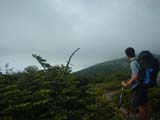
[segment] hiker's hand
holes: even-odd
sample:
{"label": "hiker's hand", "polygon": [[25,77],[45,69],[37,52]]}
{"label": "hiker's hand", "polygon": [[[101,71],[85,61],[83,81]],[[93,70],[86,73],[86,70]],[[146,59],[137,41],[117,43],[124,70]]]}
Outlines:
{"label": "hiker's hand", "polygon": [[125,81],[122,81],[121,85],[125,87],[129,86],[128,85]]}

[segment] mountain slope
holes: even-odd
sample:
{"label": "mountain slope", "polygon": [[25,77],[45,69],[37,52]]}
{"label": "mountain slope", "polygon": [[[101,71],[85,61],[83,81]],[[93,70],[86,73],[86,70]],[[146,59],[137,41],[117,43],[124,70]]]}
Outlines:
{"label": "mountain slope", "polygon": [[[129,71],[129,60],[126,59],[128,58],[119,58],[121,59],[117,59],[108,61],[98,64],[92,66],[87,68],[74,73],[74,75],[79,76],[92,76],[100,74],[105,75],[112,74],[110,73],[121,71]],[[160,60],[160,55],[156,55],[154,56]]]}
{"label": "mountain slope", "polygon": [[109,74],[113,72],[120,71],[128,70],[129,68],[129,62],[126,58],[122,58],[120,59],[112,60],[98,64],[92,66],[87,68],[74,73],[76,76],[92,76],[96,74],[105,74],[105,75]]}

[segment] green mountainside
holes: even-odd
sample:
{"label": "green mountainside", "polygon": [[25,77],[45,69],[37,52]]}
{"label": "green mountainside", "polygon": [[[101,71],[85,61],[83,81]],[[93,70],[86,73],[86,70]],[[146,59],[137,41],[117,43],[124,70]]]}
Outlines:
{"label": "green mountainside", "polygon": [[[123,72],[128,71],[129,71],[129,60],[127,58],[123,57],[123,58],[112,60],[97,64],[87,68],[81,70],[74,73],[77,76],[88,76],[103,75],[109,75],[114,72],[120,72],[125,71]],[[160,60],[160,55],[156,55],[154,56]]]}
{"label": "green mountainside", "polygon": [[108,75],[112,73],[113,72],[124,71],[129,70],[129,61],[125,58],[119,58],[121,59],[117,59],[108,61],[98,64],[92,66],[87,68],[74,73],[75,75],[80,76],[91,76],[99,74]]}

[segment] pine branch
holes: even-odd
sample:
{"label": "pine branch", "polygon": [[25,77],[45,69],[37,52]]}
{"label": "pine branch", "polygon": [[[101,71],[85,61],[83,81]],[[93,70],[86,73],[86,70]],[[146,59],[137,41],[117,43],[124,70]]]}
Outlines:
{"label": "pine branch", "polygon": [[52,66],[50,64],[46,63],[47,61],[40,56],[35,54],[32,54],[32,55],[39,63],[43,68],[46,72],[46,69],[48,69]]}

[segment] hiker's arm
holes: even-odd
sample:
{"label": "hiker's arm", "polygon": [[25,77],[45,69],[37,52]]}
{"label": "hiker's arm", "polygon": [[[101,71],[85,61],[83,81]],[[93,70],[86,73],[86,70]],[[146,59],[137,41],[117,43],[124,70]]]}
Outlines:
{"label": "hiker's arm", "polygon": [[139,62],[133,62],[130,64],[131,72],[131,78],[126,82],[125,86],[130,86],[132,83],[138,79],[138,75],[140,67],[141,66],[137,63]]}
{"label": "hiker's arm", "polygon": [[130,66],[131,72],[131,77],[127,82],[123,81],[122,84],[122,86],[126,86],[124,87],[131,85],[134,81],[138,79],[138,75],[140,67],[139,63],[137,62],[131,62]]}
{"label": "hiker's arm", "polygon": [[126,84],[129,85],[136,80],[137,80],[137,75],[133,75],[132,74],[131,79],[130,78]]}
{"label": "hiker's arm", "polygon": [[126,87],[130,85],[131,83],[132,85],[132,81],[133,83],[136,79],[137,81],[137,75],[132,75],[130,79],[127,81],[122,81],[122,86],[125,86]]}

